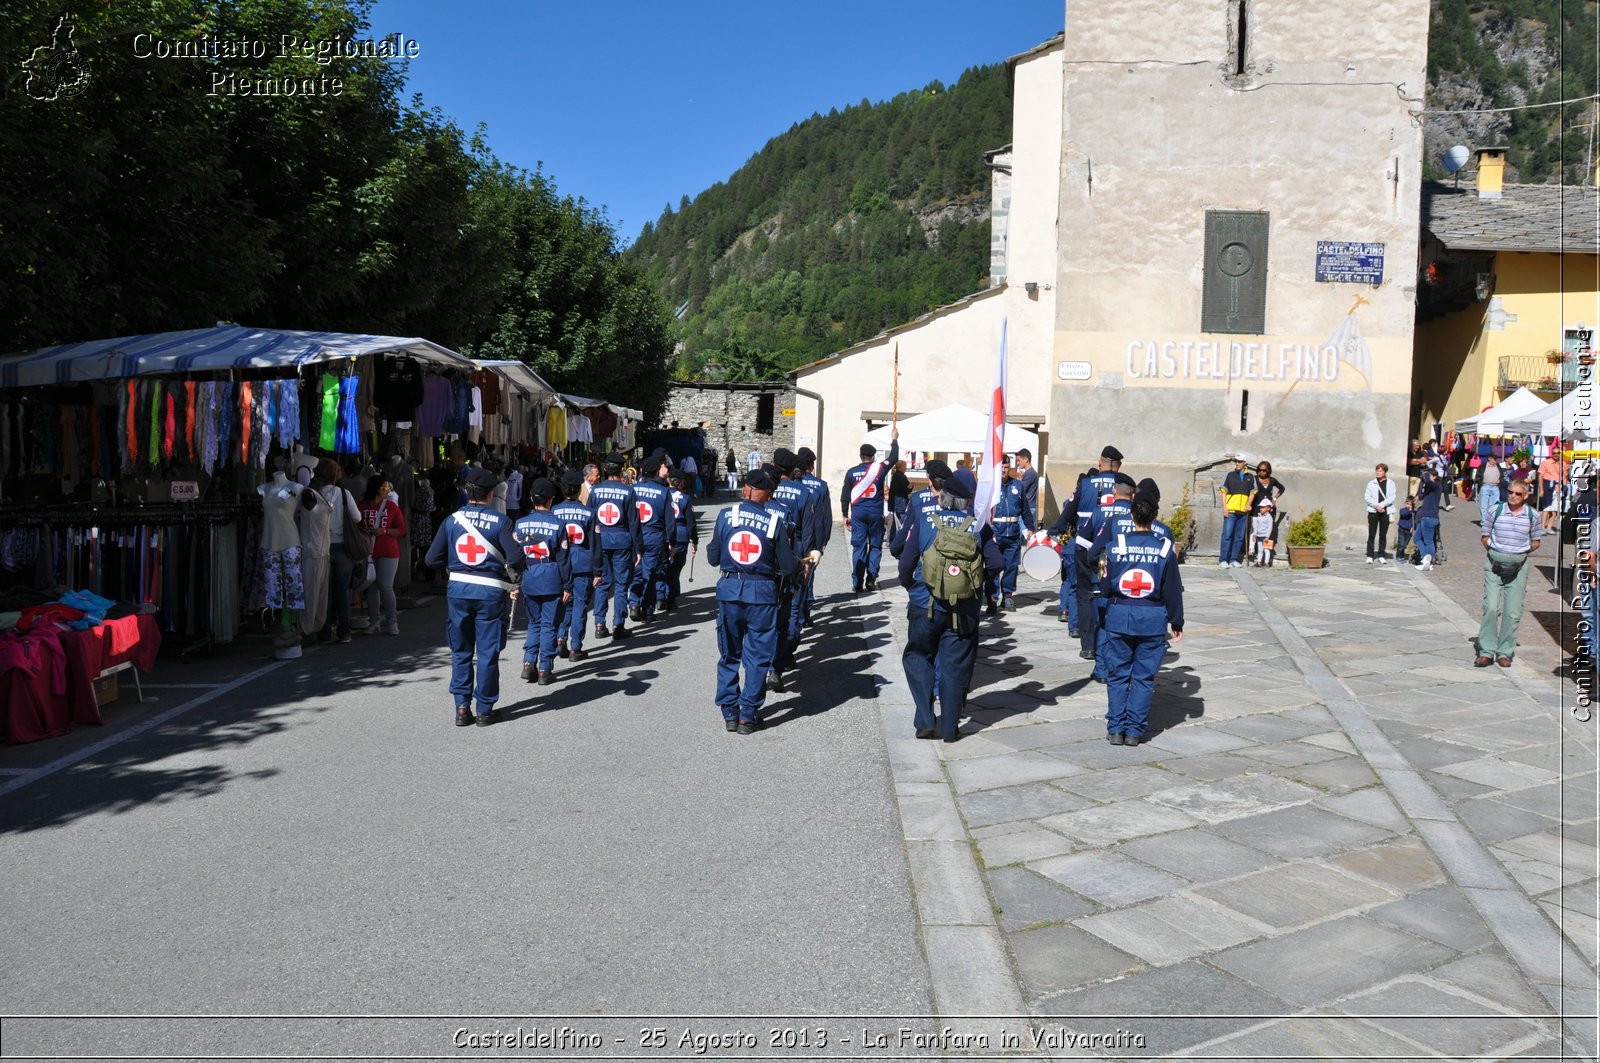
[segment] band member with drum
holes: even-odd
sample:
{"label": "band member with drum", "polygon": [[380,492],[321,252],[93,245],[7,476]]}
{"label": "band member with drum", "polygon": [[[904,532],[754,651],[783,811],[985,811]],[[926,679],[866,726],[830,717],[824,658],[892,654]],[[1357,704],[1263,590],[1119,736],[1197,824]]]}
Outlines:
{"label": "band member with drum", "polygon": [[1107,599],[1101,666],[1105,669],[1108,701],[1107,738],[1112,745],[1139,745],[1145,740],[1155,677],[1167,647],[1167,631],[1170,624],[1172,645],[1181,641],[1184,623],[1181,580],[1172,540],[1152,529],[1159,504],[1147,493],[1136,495],[1131,506],[1132,532],[1114,536],[1107,549],[1107,571],[1101,587]]}

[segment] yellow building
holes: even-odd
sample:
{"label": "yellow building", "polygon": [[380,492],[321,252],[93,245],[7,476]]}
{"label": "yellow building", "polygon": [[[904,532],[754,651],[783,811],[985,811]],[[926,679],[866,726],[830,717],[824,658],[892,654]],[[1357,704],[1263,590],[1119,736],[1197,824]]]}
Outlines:
{"label": "yellow building", "polygon": [[1415,434],[1426,435],[1503,400],[1521,385],[1550,400],[1574,388],[1588,371],[1583,360],[1591,357],[1600,310],[1600,197],[1594,187],[1504,184],[1504,148],[1479,148],[1477,170],[1464,173],[1460,182],[1429,183],[1423,187],[1421,265],[1418,286],[1412,422]]}

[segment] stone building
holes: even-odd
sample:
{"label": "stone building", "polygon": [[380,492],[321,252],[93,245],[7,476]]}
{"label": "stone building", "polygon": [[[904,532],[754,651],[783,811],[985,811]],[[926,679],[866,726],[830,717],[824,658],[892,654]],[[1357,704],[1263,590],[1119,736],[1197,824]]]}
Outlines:
{"label": "stone building", "polygon": [[795,449],[794,413],[796,394],[793,384],[787,381],[747,383],[704,383],[680,382],[673,386],[661,419],[662,426],[669,428],[702,428],[708,446],[724,456],[731,451],[739,457],[743,469],[743,458],[753,446],[767,459],[779,447]]}
{"label": "stone building", "polygon": [[1364,532],[1363,488],[1377,462],[1403,462],[1409,418],[1422,156],[1421,112],[1427,59],[1429,0],[1358,0],[1336,5],[1281,5],[1249,0],[1127,1],[1069,6],[1064,68],[1055,349],[1059,370],[1051,398],[1051,477],[1058,485],[1114,442],[1136,476],[1154,476],[1172,497],[1232,451],[1271,461],[1288,487],[1287,514],[1325,507],[1331,536],[1347,543]]}

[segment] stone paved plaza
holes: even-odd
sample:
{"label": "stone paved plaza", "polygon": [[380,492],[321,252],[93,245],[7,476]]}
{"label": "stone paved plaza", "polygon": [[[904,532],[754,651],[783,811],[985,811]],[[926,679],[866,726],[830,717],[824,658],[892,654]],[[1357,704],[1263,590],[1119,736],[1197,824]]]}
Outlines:
{"label": "stone paved plaza", "polygon": [[[908,691],[885,692],[885,725],[931,959],[945,937],[963,938],[972,970],[1015,971],[1014,995],[998,980],[964,1012],[998,1011],[1015,1002],[1044,1024],[1088,1031],[1117,1026],[1145,1035],[1144,1056],[1454,1058],[1594,1054],[1596,918],[1596,728],[1570,714],[1575,689],[1520,662],[1508,671],[1470,666],[1476,621],[1423,573],[1339,559],[1320,572],[1220,568],[1201,558],[1185,566],[1187,630],[1160,672],[1147,745],[1115,748],[1104,741],[1105,695],[1056,616],[1055,586],[1024,580],[1016,611],[987,621],[963,740],[953,745],[912,739]],[[895,586],[877,611],[903,635],[905,593]]]}

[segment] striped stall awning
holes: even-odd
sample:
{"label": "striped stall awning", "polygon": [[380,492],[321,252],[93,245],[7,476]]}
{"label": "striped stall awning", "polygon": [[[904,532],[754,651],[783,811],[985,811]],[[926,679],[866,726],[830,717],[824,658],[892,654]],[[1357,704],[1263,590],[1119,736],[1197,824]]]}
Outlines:
{"label": "striped stall awning", "polygon": [[0,357],[0,388],[17,388],[134,377],[254,369],[277,369],[383,353],[410,356],[420,361],[472,369],[472,362],[463,355],[425,339],[342,333],[264,329],[233,325],[221,325],[211,328],[133,336],[64,345]]}

